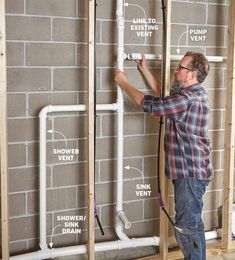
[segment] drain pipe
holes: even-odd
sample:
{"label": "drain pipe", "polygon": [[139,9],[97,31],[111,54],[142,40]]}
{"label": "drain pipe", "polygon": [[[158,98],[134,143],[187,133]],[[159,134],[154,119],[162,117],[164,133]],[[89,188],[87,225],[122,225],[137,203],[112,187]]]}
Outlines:
{"label": "drain pipe", "polygon": [[[116,233],[121,240],[125,240],[129,239],[123,231],[123,225],[127,229],[131,227],[131,223],[128,220],[123,209],[123,143],[124,145],[123,138],[123,125],[124,103],[123,94],[121,89],[122,88],[118,87],[117,94],[118,113],[117,118],[117,124],[118,128],[117,135],[117,144],[118,148],[117,149],[118,153],[117,158],[117,190],[116,221],[116,228],[115,226]],[[123,0],[117,0],[117,7],[116,11],[118,36],[117,60],[117,68],[123,71],[123,66],[125,57],[124,48],[124,15],[123,8],[124,4]]]}

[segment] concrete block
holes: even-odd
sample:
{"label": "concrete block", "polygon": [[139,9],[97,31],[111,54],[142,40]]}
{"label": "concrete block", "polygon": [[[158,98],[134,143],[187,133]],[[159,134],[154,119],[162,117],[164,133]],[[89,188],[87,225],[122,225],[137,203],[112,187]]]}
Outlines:
{"label": "concrete block", "polygon": [[87,70],[83,68],[65,68],[67,69],[61,68],[56,68],[53,72],[53,89],[57,91],[83,91],[87,89]]}
{"label": "concrete block", "polygon": [[[18,42],[8,42],[6,43],[7,61],[7,66],[23,66],[24,64],[24,43]],[[12,55],[9,55],[10,54]],[[8,69],[9,71],[9,68]]]}
{"label": "concrete block", "polygon": [[221,151],[212,151],[211,154],[211,159],[213,167],[214,170],[218,170],[221,169],[222,165],[221,164],[221,158],[222,160],[221,155],[222,157]]}
{"label": "concrete block", "polygon": [[[60,117],[56,118],[55,121],[54,126],[56,131],[62,132],[68,139],[75,138],[83,138],[87,136],[87,118],[83,115],[78,115],[80,116],[76,116]],[[61,139],[61,136],[55,135],[55,138],[57,138]],[[68,125],[70,125],[69,129],[68,126]]]}
{"label": "concrete block", "polygon": [[156,177],[157,175],[157,157],[155,156],[151,156],[153,157],[145,157],[144,160],[144,176],[147,177]]}
{"label": "concrete block", "polygon": [[[100,67],[114,67],[116,58],[116,46],[108,45],[98,45],[96,46],[97,60],[97,66]],[[108,56],[107,54],[108,52]]]}
{"label": "concrete block", "polygon": [[[217,110],[215,111],[211,111],[209,116],[208,129],[212,130],[221,129],[223,128],[222,121],[222,116],[221,111],[217,111]],[[215,119],[216,117],[216,121]]]}
{"label": "concrete block", "polygon": [[25,216],[27,217],[11,218],[9,222],[11,242],[12,241],[23,239],[27,239],[31,238],[36,237],[39,235],[39,229],[37,228],[38,224],[38,216]]}
{"label": "concrete block", "polygon": [[77,9],[76,0],[69,0],[65,1],[61,0],[41,0],[40,2],[36,0],[28,0],[27,2],[26,9],[26,13],[28,14],[32,14],[48,16],[57,16],[72,17],[76,17]]}
{"label": "concrete block", "polygon": [[29,66],[74,66],[75,64],[75,48],[74,44],[66,43],[27,43],[26,46],[26,64]]}
{"label": "concrete block", "polygon": [[130,202],[124,203],[123,207],[127,217],[128,218],[130,222],[140,221],[143,220],[144,216],[143,215],[143,202],[141,199],[140,201],[132,202]]}
{"label": "concrete block", "polygon": [[18,16],[8,16],[6,20],[6,30],[8,31],[7,36],[7,40],[18,40],[37,41],[47,41],[51,40],[51,21],[49,18]]}
{"label": "concrete block", "polygon": [[[112,113],[109,114],[100,116],[102,118],[101,122],[102,126],[101,124],[102,131],[101,135],[104,137],[105,136],[116,136],[117,134],[117,115]],[[125,124],[124,125],[125,127]]]}
{"label": "concrete block", "polygon": [[22,166],[26,165],[26,146],[23,144],[12,144],[8,146],[9,162],[8,161],[9,167],[13,167]]}
{"label": "concrete block", "polygon": [[87,182],[87,172],[86,163],[80,163],[76,164],[68,164],[64,165],[56,166],[53,167],[53,173],[52,177],[53,179],[52,183],[53,187],[67,186],[78,185],[86,184]]}
{"label": "concrete block", "polygon": [[208,212],[203,212],[202,217],[204,224],[205,231],[206,230],[212,230],[218,227],[221,227],[222,223],[222,213],[219,209],[214,211]]}
{"label": "concrete block", "polygon": [[116,200],[116,187],[115,183],[111,182],[113,183],[101,183],[96,185],[96,202],[98,205],[107,204],[113,204]]}
{"label": "concrete block", "polygon": [[116,10],[115,6],[112,1],[106,0],[98,0],[97,3],[97,19],[110,19],[114,20],[116,16]]}
{"label": "concrete block", "polygon": [[206,211],[210,211],[217,210],[220,205],[221,207],[220,197],[220,193],[217,191],[208,191],[210,192],[206,192],[204,196],[204,203],[203,210]]}
{"label": "concrete block", "polygon": [[126,114],[124,117],[124,135],[129,135],[144,134],[144,115],[142,114],[132,113],[134,114]]}
{"label": "concrete block", "polygon": [[81,18],[87,18],[88,16],[88,6],[87,2],[85,2],[82,0],[78,0],[78,9],[77,7],[78,17]]}
{"label": "concrete block", "polygon": [[115,69],[113,68],[102,68],[101,71],[101,89],[104,90],[116,90],[117,87],[115,81],[114,82],[115,74],[114,76]]}
{"label": "concrete block", "polygon": [[23,118],[21,119],[9,119],[8,122],[8,140],[11,142],[16,142],[29,141],[38,140],[39,136],[39,129],[38,120],[34,119],[27,119]]}
{"label": "concrete block", "polygon": [[6,1],[5,6],[6,4],[6,13],[22,14],[24,13],[24,0],[10,0]]}
{"label": "concrete block", "polygon": [[206,8],[205,4],[197,3],[191,4],[193,3],[179,2],[175,2],[173,3],[172,4],[172,23],[178,23],[197,24],[205,24],[206,22]]}
{"label": "concrete block", "polygon": [[228,6],[219,4],[220,5],[214,5],[212,4],[208,6],[208,24],[217,25],[223,25],[223,26],[227,25],[228,19]]}
{"label": "concrete block", "polygon": [[[214,173],[213,177],[210,183],[207,188],[207,191],[212,191],[217,189],[218,191],[218,189],[223,190],[223,171],[221,170],[216,170]],[[215,166],[214,168],[216,169]]]}
{"label": "concrete block", "polygon": [[[224,87],[225,81],[226,73],[225,69],[220,67],[217,69],[212,67],[210,70],[210,71],[207,77],[203,83],[204,88],[207,89],[220,89]],[[212,64],[210,65],[212,66]]]}
{"label": "concrete block", "polygon": [[145,116],[144,122],[145,126],[145,134],[158,134],[159,130],[159,122],[160,118],[156,116],[152,116],[152,115],[146,113]]}
{"label": "concrete block", "polygon": [[21,254],[25,253],[27,250],[27,241],[21,241],[17,242],[10,242],[10,255],[12,255],[15,254],[13,255]]}
{"label": "concrete block", "polygon": [[97,150],[96,158],[99,159],[111,159],[115,158],[116,154],[116,139],[111,137],[105,137],[107,138],[98,139],[96,144]]}
{"label": "concrete block", "polygon": [[28,168],[9,169],[9,192],[15,192],[24,191],[35,190],[39,188],[39,171],[38,167],[26,167]]}
{"label": "concrete block", "polygon": [[48,191],[47,204],[47,208],[49,211],[53,211],[58,210],[70,208],[76,208],[76,200],[77,202],[76,195],[76,188],[63,188],[59,189],[53,189]]}
{"label": "concrete block", "polygon": [[76,66],[83,67],[87,68],[88,54],[88,50],[86,45],[82,44],[78,44],[77,47],[77,55]]}
{"label": "concrete block", "polygon": [[19,194],[10,194],[9,197],[9,215],[10,217],[24,215],[26,212],[26,197],[25,193],[21,193]]}
{"label": "concrete block", "polygon": [[147,220],[149,221],[145,221],[134,223],[132,223],[132,228],[128,230],[127,230],[126,234],[130,237],[144,237],[159,236],[159,220]]}
{"label": "concrete block", "polygon": [[124,156],[128,157],[129,156],[138,156],[151,155],[155,155],[157,151],[157,136],[131,136],[129,137],[125,137],[124,140]]}
{"label": "concrete block", "polygon": [[87,197],[88,198],[87,194],[88,194],[87,186],[82,186],[84,185],[77,187],[77,203],[76,208],[80,209],[88,206],[88,202],[87,199],[88,201]]}
{"label": "concrete block", "polygon": [[13,94],[8,94],[7,99],[8,99],[7,108],[8,116],[11,117],[25,117],[26,115],[26,95],[24,94],[15,94],[11,93]]}
{"label": "concrete block", "polygon": [[116,91],[110,92],[112,91],[103,92],[101,91],[97,91],[96,94],[96,100],[97,104],[107,104],[116,103],[117,99],[117,95]]}
{"label": "concrete block", "polygon": [[50,71],[49,69],[41,68],[8,68],[7,80],[8,82],[8,91],[10,92],[27,91],[43,91],[50,90],[51,84],[51,76]]}
{"label": "concrete block", "polygon": [[[31,215],[33,216],[24,216],[17,218],[13,218],[9,220],[10,233],[11,241],[35,238],[39,236],[39,231],[38,226],[39,220],[39,216],[35,216]],[[51,215],[47,213],[47,234],[51,234],[51,225],[52,227],[51,220]]]}
{"label": "concrete block", "polygon": [[144,204],[144,217],[145,221],[147,219],[152,219],[159,218],[159,215],[160,209],[157,201],[155,197],[154,199],[147,199],[143,200]]}
{"label": "concrete block", "polygon": [[212,148],[212,150],[224,149],[224,132],[222,130],[219,130],[215,131],[209,131],[208,134],[209,138],[211,142]]}
{"label": "concrete block", "polygon": [[53,18],[52,29],[53,41],[72,42],[82,42],[86,43],[86,42],[88,38],[88,24],[87,20],[69,19],[55,18],[54,20]]}
{"label": "concrete block", "polygon": [[[213,109],[224,109],[225,107],[225,92],[224,88],[223,90],[215,89],[217,90],[209,90],[207,91],[208,95],[209,102],[210,104],[210,108]],[[221,98],[218,98],[219,97]]]}

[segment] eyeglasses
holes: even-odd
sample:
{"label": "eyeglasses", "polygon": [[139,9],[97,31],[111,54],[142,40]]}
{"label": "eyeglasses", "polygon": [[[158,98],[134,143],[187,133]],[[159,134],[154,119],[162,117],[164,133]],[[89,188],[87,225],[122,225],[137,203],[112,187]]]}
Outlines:
{"label": "eyeglasses", "polygon": [[191,71],[195,71],[191,69],[183,66],[180,64],[178,64],[178,66],[176,68],[177,71],[180,71],[184,69]]}

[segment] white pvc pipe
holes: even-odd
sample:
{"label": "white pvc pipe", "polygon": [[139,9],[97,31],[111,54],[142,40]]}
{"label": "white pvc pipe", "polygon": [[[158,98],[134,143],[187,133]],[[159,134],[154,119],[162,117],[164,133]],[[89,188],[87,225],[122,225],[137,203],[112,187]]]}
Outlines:
{"label": "white pvc pipe", "polygon": [[[73,255],[83,254],[87,253],[87,246],[85,245],[81,245],[77,246],[74,246],[58,248],[47,249],[41,250],[35,252],[14,256],[10,257],[11,260],[27,260],[52,259],[56,257],[70,256]],[[118,250],[128,248],[140,247],[149,246],[158,246],[159,244],[159,238],[157,237],[145,237],[143,238],[130,239],[128,240],[122,241],[120,240],[108,242],[96,243],[94,248],[95,252],[99,252],[113,250]]]}
{"label": "white pvc pipe", "polygon": [[[85,111],[86,109],[86,105],[62,105],[54,106],[51,105],[44,107],[41,111],[39,115],[40,121],[40,245],[39,243],[41,250],[46,249],[48,248],[46,240],[46,124],[47,114],[53,112],[68,112]],[[117,104],[113,103],[115,104],[105,104],[97,105],[97,110],[108,110],[115,111],[117,108]]]}
{"label": "white pvc pipe", "polygon": [[[36,260],[53,258],[58,257],[75,255],[87,253],[87,245],[80,245],[78,246],[72,246],[68,247],[56,248],[49,249],[49,248],[25,254],[10,257],[10,260]],[[159,246],[160,241],[159,237],[155,237],[134,238],[126,240],[120,240],[108,242],[96,243],[95,246],[95,252],[99,252],[113,250],[119,250],[127,248],[131,248],[149,246]],[[205,232],[206,240],[215,239],[221,236],[216,230],[212,231]],[[177,246],[177,243],[173,242],[170,241],[169,245],[171,247]]]}
{"label": "white pvc pipe", "polygon": [[[226,61],[226,57],[222,56],[206,56],[209,62],[224,62]],[[142,59],[141,53],[127,53],[129,54],[125,54],[125,58],[129,60],[135,60]],[[162,59],[162,55],[158,54],[144,54],[146,59],[149,60],[157,60],[161,61]],[[180,61],[184,55],[171,55],[171,61]]]}
{"label": "white pvc pipe", "polygon": [[[123,142],[123,125],[124,103],[123,94],[121,89],[122,88],[118,87],[117,100],[118,107],[117,124],[118,129],[117,136],[117,192],[116,190],[117,195],[116,214],[117,214],[116,221],[116,233],[121,240],[125,240],[129,239],[123,231],[122,226],[126,227],[130,227],[131,225],[127,218],[123,209]],[[117,58],[117,68],[123,71],[125,55],[124,50],[124,14],[123,10],[124,2],[123,0],[118,0],[117,3],[116,15],[117,19],[117,34],[118,39]],[[120,212],[122,217],[120,219]]]}

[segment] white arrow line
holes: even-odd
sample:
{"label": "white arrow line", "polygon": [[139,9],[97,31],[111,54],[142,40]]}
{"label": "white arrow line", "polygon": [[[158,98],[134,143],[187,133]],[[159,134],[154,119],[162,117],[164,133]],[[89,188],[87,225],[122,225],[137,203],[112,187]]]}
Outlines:
{"label": "white arrow line", "polygon": [[47,131],[52,134],[52,132],[57,133],[63,136],[64,140],[65,140],[66,146],[67,148],[67,140],[64,134],[58,131],[56,131],[51,129]]}
{"label": "white arrow line", "polygon": [[178,40],[177,48],[177,52],[179,55],[180,51],[180,46],[179,48],[180,41],[183,35],[189,31],[184,31],[186,32],[183,32],[180,36]]}
{"label": "white arrow line", "polygon": [[143,179],[143,184],[144,182],[144,176],[143,172],[138,169],[139,168],[133,167],[128,165],[128,166],[123,167],[128,170],[133,169],[137,170],[141,175]]}
{"label": "white arrow line", "polygon": [[51,236],[50,239],[50,243],[49,244],[51,249],[53,245],[53,244],[52,240],[54,232],[57,227],[61,226],[61,224],[59,224],[55,226],[52,230]]}
{"label": "white arrow line", "polygon": [[[146,12],[142,6],[135,4],[126,3],[123,5],[128,7],[129,6],[134,6],[139,8],[143,11],[145,19],[146,22],[147,17]],[[147,37],[146,36],[146,27],[148,26],[145,26],[145,39],[144,44],[146,44]]]}

